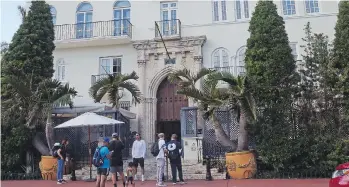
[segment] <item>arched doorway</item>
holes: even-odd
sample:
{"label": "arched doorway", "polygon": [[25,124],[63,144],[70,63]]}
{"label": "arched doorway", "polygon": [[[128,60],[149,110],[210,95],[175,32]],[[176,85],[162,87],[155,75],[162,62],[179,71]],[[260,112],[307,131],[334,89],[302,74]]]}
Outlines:
{"label": "arched doorway", "polygon": [[161,132],[165,133],[166,140],[169,140],[171,135],[174,133],[178,135],[180,139],[181,137],[180,114],[180,108],[188,106],[188,99],[183,95],[177,94],[177,85],[170,83],[166,77],[161,83],[158,88],[157,93],[157,114],[156,129],[156,133],[161,133]]}

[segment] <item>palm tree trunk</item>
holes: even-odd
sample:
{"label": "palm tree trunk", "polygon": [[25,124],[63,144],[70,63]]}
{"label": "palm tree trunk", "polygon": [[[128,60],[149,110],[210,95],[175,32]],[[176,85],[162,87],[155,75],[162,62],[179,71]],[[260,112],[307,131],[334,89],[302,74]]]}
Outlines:
{"label": "palm tree trunk", "polygon": [[246,118],[244,112],[241,112],[240,114],[239,127],[238,144],[237,151],[241,151],[248,150],[248,134],[246,129],[247,123]]}
{"label": "palm tree trunk", "polygon": [[50,110],[48,113],[46,125],[45,131],[46,135],[47,142],[49,150],[50,155],[52,155],[52,151],[53,139],[53,135],[52,118],[52,113]]}
{"label": "palm tree trunk", "polygon": [[42,154],[40,155],[49,155],[50,153],[50,152],[48,148],[42,140],[40,139],[39,134],[36,134],[32,142],[33,146]]}
{"label": "palm tree trunk", "polygon": [[223,146],[232,147],[232,150],[235,150],[236,148],[236,144],[232,141],[230,139],[226,134],[223,129],[219,122],[214,114],[213,113],[211,117],[214,125],[215,130],[215,134],[217,138],[217,141]]}

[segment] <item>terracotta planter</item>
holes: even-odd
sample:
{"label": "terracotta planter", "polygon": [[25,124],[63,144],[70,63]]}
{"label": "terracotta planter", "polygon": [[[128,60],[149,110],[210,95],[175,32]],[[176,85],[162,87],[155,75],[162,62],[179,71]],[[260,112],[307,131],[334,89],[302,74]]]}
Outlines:
{"label": "terracotta planter", "polygon": [[56,173],[57,175],[57,159],[51,156],[41,156],[41,160],[39,164],[39,168],[40,168],[43,180],[56,180],[57,178]]}
{"label": "terracotta planter", "polygon": [[244,151],[242,152],[226,153],[226,164],[227,170],[231,178],[236,179],[246,179],[251,178],[255,175],[257,170],[255,157],[252,151]]}

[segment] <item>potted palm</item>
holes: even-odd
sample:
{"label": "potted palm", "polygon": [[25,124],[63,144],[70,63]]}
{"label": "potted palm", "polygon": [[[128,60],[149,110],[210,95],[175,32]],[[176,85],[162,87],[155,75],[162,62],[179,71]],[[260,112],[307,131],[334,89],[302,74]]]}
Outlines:
{"label": "potted palm", "polygon": [[12,103],[12,107],[7,108],[6,112],[10,112],[14,109],[19,109],[27,114],[26,121],[26,127],[33,128],[44,120],[46,120],[45,129],[45,133],[47,142],[47,146],[41,142],[37,135],[34,138],[33,143],[36,148],[42,155],[40,164],[40,168],[43,178],[54,180],[56,179],[56,172],[57,160],[52,156],[52,147],[54,139],[52,120],[52,113],[53,107],[63,106],[68,105],[72,108],[73,104],[72,99],[77,93],[74,88],[70,88],[68,83],[64,85],[57,80],[49,79],[42,80],[38,85],[34,85],[30,76],[24,79],[15,76],[10,76],[3,79],[11,89],[12,98],[6,101]]}
{"label": "potted palm", "polygon": [[[256,109],[255,102],[249,89],[249,84],[245,76],[239,76],[235,77],[231,74],[227,72],[212,72],[207,73],[202,83],[203,88],[200,90],[192,86],[183,86],[177,91],[179,94],[183,94],[196,100],[200,103],[200,110],[202,110],[206,118],[212,121],[217,139],[222,146],[230,146],[234,152],[230,153],[226,153],[226,161],[229,174],[233,178],[248,178],[255,174],[256,170],[255,158],[253,153],[248,149],[248,133],[246,129],[247,124],[253,122],[256,118]],[[236,108],[238,112],[239,131],[238,142],[236,143],[230,140],[230,139],[224,131],[217,118],[215,111],[222,106],[227,106],[231,108]],[[221,89],[217,87],[220,81],[227,83],[228,87],[227,89]]]}

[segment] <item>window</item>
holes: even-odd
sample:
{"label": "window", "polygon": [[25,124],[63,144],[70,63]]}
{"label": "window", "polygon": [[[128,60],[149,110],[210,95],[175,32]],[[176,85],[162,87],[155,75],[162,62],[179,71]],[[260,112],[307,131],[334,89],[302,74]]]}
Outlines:
{"label": "window", "polygon": [[227,12],[226,1],[224,0],[219,0],[221,1],[215,0],[213,2],[213,20],[216,21],[223,21],[227,20]]}
{"label": "window", "polygon": [[292,15],[296,14],[295,1],[293,0],[283,0],[282,2],[283,14],[286,15]]}
{"label": "window", "polygon": [[216,49],[213,53],[212,59],[213,61],[213,65],[214,69],[218,70],[219,71],[230,71],[229,62],[229,58],[228,51],[224,48],[218,48],[220,49]]}
{"label": "window", "polygon": [[246,47],[244,46],[240,48],[237,53],[237,59],[236,64],[234,68],[235,69],[234,71],[234,75],[244,75],[245,73],[245,57]]}
{"label": "window", "polygon": [[120,57],[102,57],[104,58],[100,58],[100,62],[99,71],[100,75],[111,74],[121,73],[122,58]]}
{"label": "window", "polygon": [[66,74],[65,63],[63,59],[58,59],[57,62],[57,80],[61,81],[61,82],[65,81],[66,77],[65,76]]}
{"label": "window", "polygon": [[294,59],[296,62],[298,58],[297,49],[297,43],[290,43],[290,46],[292,50],[292,54],[294,58]]}
{"label": "window", "polygon": [[117,36],[126,35],[130,35],[131,30],[130,15],[130,9],[131,5],[129,1],[125,0],[121,0],[114,3],[114,8],[113,12],[114,16],[114,35]]}
{"label": "window", "polygon": [[93,8],[91,4],[87,2],[83,2],[82,4],[81,2],[77,8],[76,17],[77,26],[76,24],[77,29],[76,34],[76,38],[88,38],[92,37],[93,33],[93,24],[92,22]]}
{"label": "window", "polygon": [[306,9],[306,13],[318,13],[319,11],[319,7],[318,0],[305,0]]}
{"label": "window", "polygon": [[57,14],[56,9],[52,6],[50,6],[50,12],[52,16],[52,21],[54,26],[56,23],[56,18]]}
{"label": "window", "polygon": [[249,11],[249,7],[248,0],[236,0],[235,3],[235,9],[236,15],[236,19],[240,20],[243,19],[248,19],[250,16]]}
{"label": "window", "polygon": [[179,34],[179,29],[177,23],[177,3],[175,2],[168,2],[164,3],[161,3],[161,26],[160,24],[162,35],[167,36],[175,35]]}

